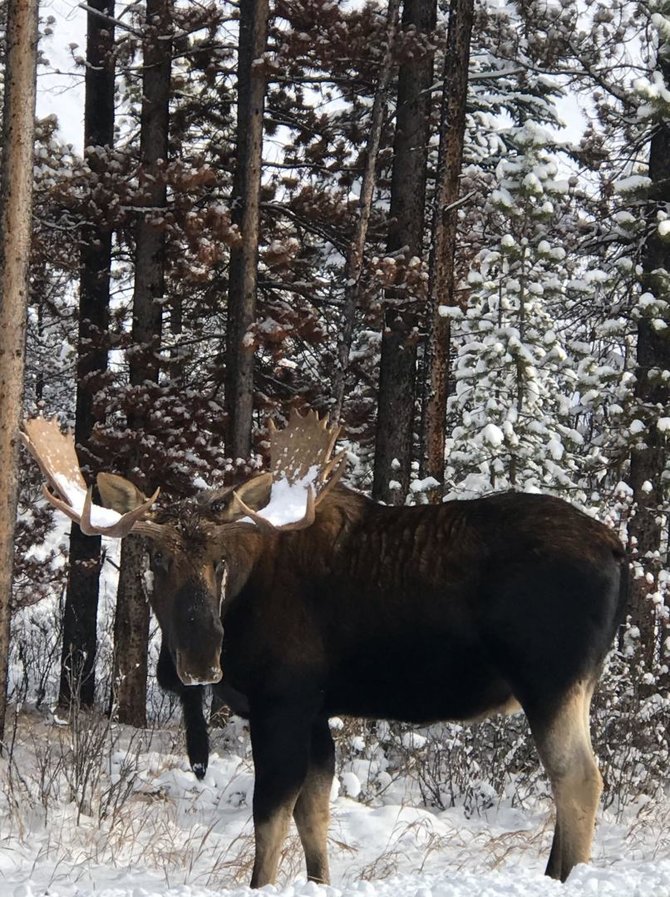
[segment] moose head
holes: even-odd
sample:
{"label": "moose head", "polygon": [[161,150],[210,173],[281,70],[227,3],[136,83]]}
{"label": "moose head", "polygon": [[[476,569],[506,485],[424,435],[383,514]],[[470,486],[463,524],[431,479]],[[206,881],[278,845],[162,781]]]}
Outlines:
{"label": "moose head", "polygon": [[24,422],[23,441],[47,479],[42,491],[49,502],[78,524],[84,534],[120,538],[133,534],[149,539],[150,566],[155,580],[150,599],[161,629],[164,647],[169,651],[179,679],[186,686],[214,684],[222,679],[220,659],[223,636],[222,602],[240,592],[266,539],[276,532],[308,528],[314,521],[316,509],[344,473],[345,454],[331,455],[340,429],[331,427],[313,411],[303,417],[295,411],[283,431],[270,424],[271,448],[270,470],[247,480],[239,486],[211,492],[161,508],[157,507],[159,488],[149,498],[124,476],[99,472],[96,481],[102,505],[93,503],[93,488],[87,488],[77,460],[73,437],[62,433],[56,419],[33,418]]}

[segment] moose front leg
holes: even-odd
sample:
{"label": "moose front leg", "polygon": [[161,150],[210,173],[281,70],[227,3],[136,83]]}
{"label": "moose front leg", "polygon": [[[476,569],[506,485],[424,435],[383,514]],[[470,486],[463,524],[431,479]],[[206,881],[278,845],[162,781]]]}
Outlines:
{"label": "moose front leg", "polygon": [[185,728],[187,752],[191,768],[197,779],[202,780],[206,773],[208,767],[209,753],[209,742],[208,729],[203,710],[203,686],[190,686],[184,688],[180,696]]}
{"label": "moose front leg", "polygon": [[162,643],[157,666],[157,677],[159,684],[163,689],[173,692],[179,696],[182,707],[186,738],[187,752],[192,770],[198,779],[204,778],[208,766],[209,752],[209,742],[207,726],[203,710],[203,686],[184,686],[178,676],[174,664],[167,648]]}
{"label": "moose front leg", "polygon": [[305,855],[308,880],[328,884],[330,879],[327,849],[327,839],[330,809],[330,796],[335,767],[334,745],[327,718],[320,718],[315,721],[312,728],[308,771],[295,805],[293,814]]}
{"label": "moose front leg", "polygon": [[253,812],[255,840],[255,857],[251,887],[261,887],[275,881],[281,851],[296,802],[307,776],[310,758],[310,738],[313,715],[303,706],[273,702],[271,706],[251,707],[250,730],[255,773]]}

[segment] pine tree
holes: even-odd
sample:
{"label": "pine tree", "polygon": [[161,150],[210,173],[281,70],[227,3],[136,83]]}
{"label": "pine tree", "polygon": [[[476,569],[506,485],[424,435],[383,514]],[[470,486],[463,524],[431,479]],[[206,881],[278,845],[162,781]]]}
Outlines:
{"label": "pine tree", "polygon": [[461,323],[461,344],[455,366],[456,389],[449,410],[456,418],[448,457],[452,476],[461,488],[476,492],[511,488],[538,490],[554,489],[566,492],[575,488],[573,454],[580,440],[570,421],[571,398],[575,379],[568,360],[560,313],[571,265],[564,246],[556,243],[554,234],[561,233],[560,219],[566,212],[568,184],[559,177],[557,165],[546,148],[551,136],[533,123],[512,129],[508,135],[509,159],[500,162],[497,171],[498,186],[486,211],[499,236],[495,244],[480,253],[477,265],[469,277],[470,295],[466,312],[446,306],[442,313]]}
{"label": "pine tree", "polygon": [[428,149],[431,126],[433,65],[436,43],[435,33],[437,5],[433,0],[405,0],[403,11],[392,168],[387,246],[387,256],[395,261],[394,285],[386,291],[380,349],[377,421],[376,426],[373,496],[388,503],[404,502],[409,487],[415,419],[418,333],[421,316],[422,282],[411,275],[422,267],[426,222],[425,207]]}
{"label": "pine tree", "polygon": [[0,739],[4,738],[9,647],[15,523],[18,495],[18,451],[22,404],[25,352],[25,324],[29,290],[29,263],[32,203],[38,21],[38,6],[36,0],[8,0],[7,43],[3,124],[3,160],[0,196],[0,267],[2,274],[0,285],[0,469],[2,473],[2,498],[0,524]]}
{"label": "pine tree", "polygon": [[[114,28],[95,12],[114,15],[114,0],[96,0],[87,15],[87,58],[84,133],[85,150],[89,169],[90,216],[82,225],[80,298],[78,319],[75,439],[81,450],[88,450],[97,416],[94,406],[95,393],[101,384],[99,378],[106,371],[108,355],[107,337],[111,269],[112,231],[104,207],[104,181],[114,138]],[[97,635],[97,618],[101,541],[99,537],[85,537],[74,523],[70,533],[69,569],[64,621],[59,702],[67,707],[73,700],[92,706],[95,695],[95,666]],[[85,465],[92,459],[84,453],[82,461]]]}
{"label": "pine tree", "polygon": [[226,402],[228,418],[228,452],[235,458],[247,459],[251,448],[254,378],[254,342],[250,329],[255,322],[260,216],[264,108],[266,81],[262,60],[267,41],[268,0],[242,0],[240,7],[238,69],[238,89],[237,154],[233,205],[234,219],[241,231],[240,242],[231,252],[226,341]]}

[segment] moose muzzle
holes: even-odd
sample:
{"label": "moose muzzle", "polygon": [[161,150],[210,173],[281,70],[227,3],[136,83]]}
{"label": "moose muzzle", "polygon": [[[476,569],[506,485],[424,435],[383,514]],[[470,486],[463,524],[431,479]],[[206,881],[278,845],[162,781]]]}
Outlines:
{"label": "moose muzzle", "polygon": [[219,656],[212,658],[210,662],[205,661],[200,663],[200,657],[194,661],[194,658],[177,650],[175,659],[178,676],[182,683],[187,686],[215,684],[221,681],[223,675],[220,665]]}
{"label": "moose muzzle", "polygon": [[199,586],[181,588],[176,596],[175,606],[174,627],[170,641],[177,674],[184,685],[190,686],[197,685],[216,684],[223,678],[220,662],[223,635],[223,627],[213,604],[212,597],[206,588]]}

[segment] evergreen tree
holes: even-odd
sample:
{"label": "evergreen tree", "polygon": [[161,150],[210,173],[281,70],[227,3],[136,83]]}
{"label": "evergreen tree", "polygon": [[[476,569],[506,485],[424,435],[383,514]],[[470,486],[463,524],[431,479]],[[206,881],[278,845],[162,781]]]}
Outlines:
{"label": "evergreen tree", "polygon": [[[77,348],[75,438],[81,453],[88,450],[97,416],[94,406],[95,395],[108,363],[108,330],[112,243],[112,229],[104,206],[105,182],[114,140],[114,28],[97,13],[114,16],[114,0],[95,0],[87,16],[87,57],[84,132],[84,141],[88,164],[89,216],[81,222],[81,269]],[[67,706],[74,700],[92,706],[95,695],[95,664],[97,640],[97,618],[101,541],[99,537],[85,537],[74,523],[70,533],[69,568],[63,634],[59,702]],[[87,464],[91,458],[83,454],[82,463]]]}
{"label": "evergreen tree", "polygon": [[3,126],[3,161],[0,191],[0,467],[2,473],[2,498],[0,520],[0,740],[4,740],[9,647],[15,523],[19,488],[18,452],[25,360],[25,324],[29,290],[29,264],[33,181],[32,174],[34,147],[38,18],[37,0],[9,0],[7,12],[6,57]]}
{"label": "evergreen tree", "polygon": [[565,246],[556,242],[555,234],[566,232],[560,219],[566,215],[568,184],[558,175],[558,166],[547,149],[551,136],[535,124],[528,123],[508,133],[509,158],[498,163],[497,188],[491,195],[487,211],[491,230],[497,230],[498,240],[479,254],[478,263],[469,278],[470,294],[466,311],[446,306],[441,311],[462,324],[461,343],[455,367],[456,390],[449,409],[456,419],[449,454],[452,478],[463,488],[474,492],[513,488],[531,490],[559,489],[565,493],[576,486],[574,452],[581,440],[569,421],[575,379],[567,354],[561,308],[574,259],[569,259]]}

